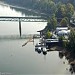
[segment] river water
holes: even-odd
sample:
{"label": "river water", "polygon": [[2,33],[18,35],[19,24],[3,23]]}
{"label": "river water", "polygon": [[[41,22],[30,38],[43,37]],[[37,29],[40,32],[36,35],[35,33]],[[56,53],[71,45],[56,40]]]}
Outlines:
{"label": "river water", "polygon": [[[2,39],[0,38],[0,74],[7,75],[7,74],[9,75],[13,74],[12,75],[34,74],[49,74],[54,75],[52,74],[59,75],[66,75],[70,74],[69,69],[70,66],[69,66],[67,61],[64,56],[62,59],[60,59],[59,54],[59,52],[57,51],[52,51],[47,53],[47,55],[43,55],[42,53],[38,54],[39,53],[35,52],[35,45],[39,40],[40,39],[35,39],[34,44],[33,42],[29,42],[25,47],[22,47],[22,44],[26,42],[29,39],[15,39],[12,37],[10,37],[14,39],[5,39],[7,37],[12,36],[12,35],[16,37],[17,37],[17,34],[19,37],[19,31],[18,22],[0,22],[0,37],[3,37],[4,39]],[[44,22],[22,22],[22,35],[29,34],[27,35],[32,34],[38,34],[37,31],[43,29],[46,25],[48,23]],[[12,9],[8,6],[6,6],[0,5],[0,16],[28,16],[26,12],[25,14],[20,11],[18,11],[14,9]],[[65,65],[64,63],[65,61]]]}

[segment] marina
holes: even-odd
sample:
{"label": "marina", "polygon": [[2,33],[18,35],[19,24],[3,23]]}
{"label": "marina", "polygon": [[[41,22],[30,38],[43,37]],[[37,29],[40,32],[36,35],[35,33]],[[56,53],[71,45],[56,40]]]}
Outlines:
{"label": "marina", "polygon": [[[57,37],[54,31],[53,34],[52,38],[48,39],[49,38],[43,38],[45,37],[39,34],[42,34],[42,32],[36,32],[42,30],[46,27],[47,23],[48,22],[21,22],[20,21],[22,30],[20,32],[19,29],[20,29],[18,25],[19,23],[19,21],[0,21],[0,73],[4,75],[5,74],[16,75],[35,74],[33,75],[42,74],[47,74],[45,75],[50,74],[48,75],[52,74],[67,75],[71,74],[70,71],[71,66],[69,64],[67,60],[63,54],[63,52],[58,50],[55,50],[58,43],[60,45],[59,43],[58,36]],[[30,16],[36,17],[31,13],[29,16],[30,11],[29,13],[24,13],[20,10],[18,8],[18,12],[15,7],[14,9],[13,7],[13,9],[8,6],[0,5],[0,16],[5,16],[9,17],[8,16],[24,18],[27,16],[28,16],[32,17]],[[22,35],[21,33],[22,31]],[[62,51],[62,48],[61,49]]]}

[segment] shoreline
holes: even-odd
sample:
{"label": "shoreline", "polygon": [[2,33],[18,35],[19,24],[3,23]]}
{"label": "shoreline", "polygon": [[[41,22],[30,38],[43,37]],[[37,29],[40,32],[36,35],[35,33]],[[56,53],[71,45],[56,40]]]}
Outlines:
{"label": "shoreline", "polygon": [[[68,70],[72,73],[71,74],[75,73],[75,57],[74,59],[75,54],[71,51],[71,52],[62,47],[57,46],[50,48],[49,51],[59,51],[60,53],[60,58],[62,59],[64,55],[65,57],[65,58],[68,62],[69,66],[70,64],[70,69]],[[65,62],[64,63],[65,65]]]}

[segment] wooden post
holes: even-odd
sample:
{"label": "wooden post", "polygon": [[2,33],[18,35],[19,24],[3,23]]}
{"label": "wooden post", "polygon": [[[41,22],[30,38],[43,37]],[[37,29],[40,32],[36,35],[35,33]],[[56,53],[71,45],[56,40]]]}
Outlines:
{"label": "wooden post", "polygon": [[21,36],[21,22],[19,17],[19,28],[20,38]]}

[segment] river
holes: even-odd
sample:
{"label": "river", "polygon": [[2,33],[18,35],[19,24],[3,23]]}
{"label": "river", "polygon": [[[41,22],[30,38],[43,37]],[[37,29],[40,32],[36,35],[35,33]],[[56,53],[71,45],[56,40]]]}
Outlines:
{"label": "river", "polygon": [[[69,69],[70,67],[67,60],[66,60],[64,56],[62,59],[60,59],[59,54],[59,52],[57,51],[52,51],[47,53],[47,55],[43,55],[42,53],[38,54],[39,53],[35,52],[35,45],[39,40],[40,39],[35,39],[33,44],[33,42],[29,42],[26,46],[22,47],[22,44],[26,42],[29,39],[14,39],[15,38],[11,36],[13,36],[17,37],[18,36],[19,38],[19,31],[18,22],[9,22],[3,21],[5,22],[0,22],[0,74],[3,75],[18,75],[33,74],[44,74],[48,75],[47,74],[51,75],[55,74],[56,75],[66,75],[70,74]],[[48,23],[44,22],[22,22],[22,35],[38,34],[37,31],[43,29],[46,25]],[[0,16],[20,16],[18,17],[24,16],[28,16],[27,13],[23,13],[20,11],[18,11],[14,9],[12,9],[8,6],[0,5]],[[8,37],[10,39],[5,39]],[[11,39],[12,37],[13,39]]]}

